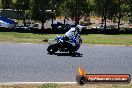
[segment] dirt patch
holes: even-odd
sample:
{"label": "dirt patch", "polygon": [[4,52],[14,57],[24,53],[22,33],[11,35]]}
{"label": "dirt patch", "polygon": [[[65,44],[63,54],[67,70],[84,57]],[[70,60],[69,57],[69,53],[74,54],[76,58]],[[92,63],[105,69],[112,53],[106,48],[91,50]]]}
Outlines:
{"label": "dirt patch", "polygon": [[73,85],[62,85],[58,88],[132,88],[132,84],[89,84],[82,86],[80,86],[77,84]]}
{"label": "dirt patch", "polygon": [[22,84],[23,85],[20,84],[18,85],[0,85],[0,88],[41,88],[41,85],[33,84],[35,85]]}

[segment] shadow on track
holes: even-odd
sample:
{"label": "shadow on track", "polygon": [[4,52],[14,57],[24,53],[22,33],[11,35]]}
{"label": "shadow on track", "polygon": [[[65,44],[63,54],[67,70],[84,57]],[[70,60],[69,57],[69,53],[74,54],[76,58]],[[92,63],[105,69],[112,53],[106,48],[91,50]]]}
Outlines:
{"label": "shadow on track", "polygon": [[[52,55],[62,56],[66,56],[77,57],[83,57],[83,54],[77,52],[73,54],[67,53],[56,53]],[[48,54],[49,54],[49,53],[48,52]]]}

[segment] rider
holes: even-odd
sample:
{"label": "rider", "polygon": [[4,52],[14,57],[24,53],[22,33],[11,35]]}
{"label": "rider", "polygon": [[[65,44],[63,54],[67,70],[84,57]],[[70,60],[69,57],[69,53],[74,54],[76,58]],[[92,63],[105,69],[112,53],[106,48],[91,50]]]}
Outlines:
{"label": "rider", "polygon": [[73,46],[76,46],[76,44],[71,40],[75,37],[78,42],[80,35],[80,34],[83,27],[84,26],[78,25],[74,28],[72,28],[67,32],[65,33],[64,37],[64,41],[68,43]]}

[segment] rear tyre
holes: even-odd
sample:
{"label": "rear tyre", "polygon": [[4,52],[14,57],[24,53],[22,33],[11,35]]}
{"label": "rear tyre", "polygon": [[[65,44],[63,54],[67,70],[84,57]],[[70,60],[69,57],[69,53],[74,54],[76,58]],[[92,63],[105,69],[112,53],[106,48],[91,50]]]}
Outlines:
{"label": "rear tyre", "polygon": [[57,46],[58,48],[57,44],[52,44],[54,45],[49,45],[47,49],[47,50],[49,53],[50,54],[55,54],[56,51],[57,53],[58,49]]}
{"label": "rear tyre", "polygon": [[76,50],[76,47],[75,46],[71,46],[69,49],[69,53],[71,54],[75,54]]}
{"label": "rear tyre", "polygon": [[83,85],[86,83],[86,78],[83,76],[76,76],[76,80],[78,84],[82,86]]}

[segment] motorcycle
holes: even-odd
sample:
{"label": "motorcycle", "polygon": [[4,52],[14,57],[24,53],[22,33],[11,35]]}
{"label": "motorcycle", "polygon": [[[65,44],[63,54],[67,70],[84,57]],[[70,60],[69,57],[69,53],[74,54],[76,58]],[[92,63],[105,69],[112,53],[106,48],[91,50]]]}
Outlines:
{"label": "motorcycle", "polygon": [[[50,54],[56,54],[54,53],[58,51],[63,52],[69,52],[71,54],[76,52],[80,47],[82,43],[82,38],[79,36],[75,37],[72,38],[71,41],[68,42],[72,42],[76,45],[74,46],[71,44],[67,42],[69,41],[65,41],[64,37],[60,36],[58,36],[54,39],[50,39],[49,42],[50,45],[48,46],[47,50],[49,53]],[[76,38],[78,37],[78,39]]]}

